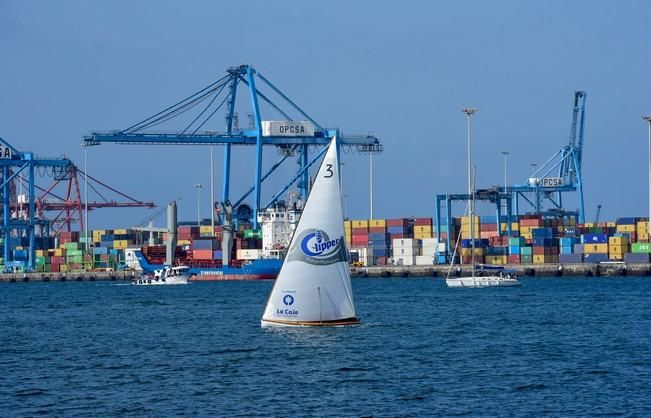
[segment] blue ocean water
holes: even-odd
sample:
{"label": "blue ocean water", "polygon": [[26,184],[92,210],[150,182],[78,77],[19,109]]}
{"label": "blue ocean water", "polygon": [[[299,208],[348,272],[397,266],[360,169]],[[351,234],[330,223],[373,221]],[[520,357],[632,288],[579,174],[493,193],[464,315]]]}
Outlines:
{"label": "blue ocean water", "polygon": [[261,330],[259,321],[272,282],[223,282],[164,287],[138,287],[111,282],[63,283],[17,283],[0,285],[0,416],[159,416],[182,415],[217,416],[440,416],[459,415],[502,416],[577,416],[618,415],[651,416],[651,279],[629,278],[522,279],[524,287],[503,289],[447,289],[439,278],[353,279],[357,309],[364,323],[357,328]]}

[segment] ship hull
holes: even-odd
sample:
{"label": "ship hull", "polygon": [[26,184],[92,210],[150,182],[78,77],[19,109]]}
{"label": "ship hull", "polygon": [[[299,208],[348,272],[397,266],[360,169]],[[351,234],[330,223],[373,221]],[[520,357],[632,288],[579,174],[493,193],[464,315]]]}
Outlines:
{"label": "ship hull", "polygon": [[239,267],[202,268],[191,268],[190,272],[194,274],[191,281],[225,281],[258,280],[274,280],[280,271],[282,264],[282,260],[267,259],[255,260],[250,263]]}

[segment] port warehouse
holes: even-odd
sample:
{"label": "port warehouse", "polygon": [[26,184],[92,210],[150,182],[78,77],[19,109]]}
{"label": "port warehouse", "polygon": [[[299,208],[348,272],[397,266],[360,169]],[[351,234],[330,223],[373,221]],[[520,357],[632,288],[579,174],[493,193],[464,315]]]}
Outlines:
{"label": "port warehouse", "polygon": [[[613,222],[577,224],[574,218],[543,219],[540,215],[522,215],[511,221],[511,235],[507,237],[508,226],[504,217],[498,225],[496,216],[474,216],[475,262],[492,265],[526,265],[594,263],[620,261],[629,264],[645,264],[650,262],[651,252],[647,218],[620,218]],[[444,224],[440,242],[434,231],[432,218],[406,218],[379,220],[345,220],[345,237],[350,253],[350,261],[353,266],[424,266],[454,262],[468,266],[473,260],[469,217],[454,218],[452,231],[447,231]],[[57,238],[39,238],[36,242],[37,248],[34,271],[43,273],[103,271],[123,269],[134,265],[129,258],[129,249],[140,248],[151,263],[162,264],[165,260],[166,233],[124,229],[109,230],[92,230],[86,239],[83,232],[61,232]],[[177,263],[206,267],[220,267],[222,258],[222,231],[220,226],[178,226]],[[261,231],[253,229],[251,224],[241,223],[238,227],[232,255],[235,263],[260,258],[263,254]],[[22,246],[24,239],[13,237],[13,260],[0,266],[3,271],[23,272],[26,266],[27,252]],[[446,248],[447,234],[454,238],[450,241],[458,248]]]}

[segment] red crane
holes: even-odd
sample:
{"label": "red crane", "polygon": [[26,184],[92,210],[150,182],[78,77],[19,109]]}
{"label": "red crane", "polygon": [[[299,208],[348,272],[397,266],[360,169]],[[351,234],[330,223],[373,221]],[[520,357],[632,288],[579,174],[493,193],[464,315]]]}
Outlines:
{"label": "red crane", "polygon": [[[79,230],[83,230],[83,211],[87,209],[89,211],[101,208],[124,208],[143,207],[154,208],[155,204],[151,202],[142,202],[128,195],[85,173],[72,164],[68,169],[60,172],[53,171],[54,182],[48,189],[35,185],[40,193],[35,199],[36,217],[42,220],[46,219],[45,212],[54,212],[54,216],[50,217],[49,221],[51,228],[51,233],[55,234],[64,229],[72,232],[74,223],[79,225]],[[82,202],[79,185],[78,174],[87,177],[88,185],[103,201]],[[101,188],[116,194],[125,199],[125,201],[118,201],[106,198]],[[27,205],[16,203],[11,203],[12,212],[17,214],[21,207],[26,210]],[[18,200],[12,198],[13,202]]]}

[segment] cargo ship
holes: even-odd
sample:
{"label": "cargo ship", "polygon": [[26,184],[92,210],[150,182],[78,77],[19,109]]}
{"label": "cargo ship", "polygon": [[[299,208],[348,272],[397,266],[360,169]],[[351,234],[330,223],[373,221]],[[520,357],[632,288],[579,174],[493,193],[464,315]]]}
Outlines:
{"label": "cargo ship", "polygon": [[[178,237],[174,234],[167,235],[166,246],[155,246],[126,250],[127,265],[147,273],[163,268],[167,259],[174,259],[173,264],[187,265],[193,281],[240,280],[262,280],[275,279],[279,273],[286,250],[301,213],[299,205],[292,205],[290,209],[282,202],[259,213],[258,220],[261,229],[253,231],[247,223],[240,224],[237,228],[231,227],[231,219],[227,208],[223,224],[214,227],[208,226],[181,227],[177,229],[174,223],[175,214],[171,215],[171,227],[168,231],[177,231]],[[174,254],[170,255],[171,247],[175,249]]]}

